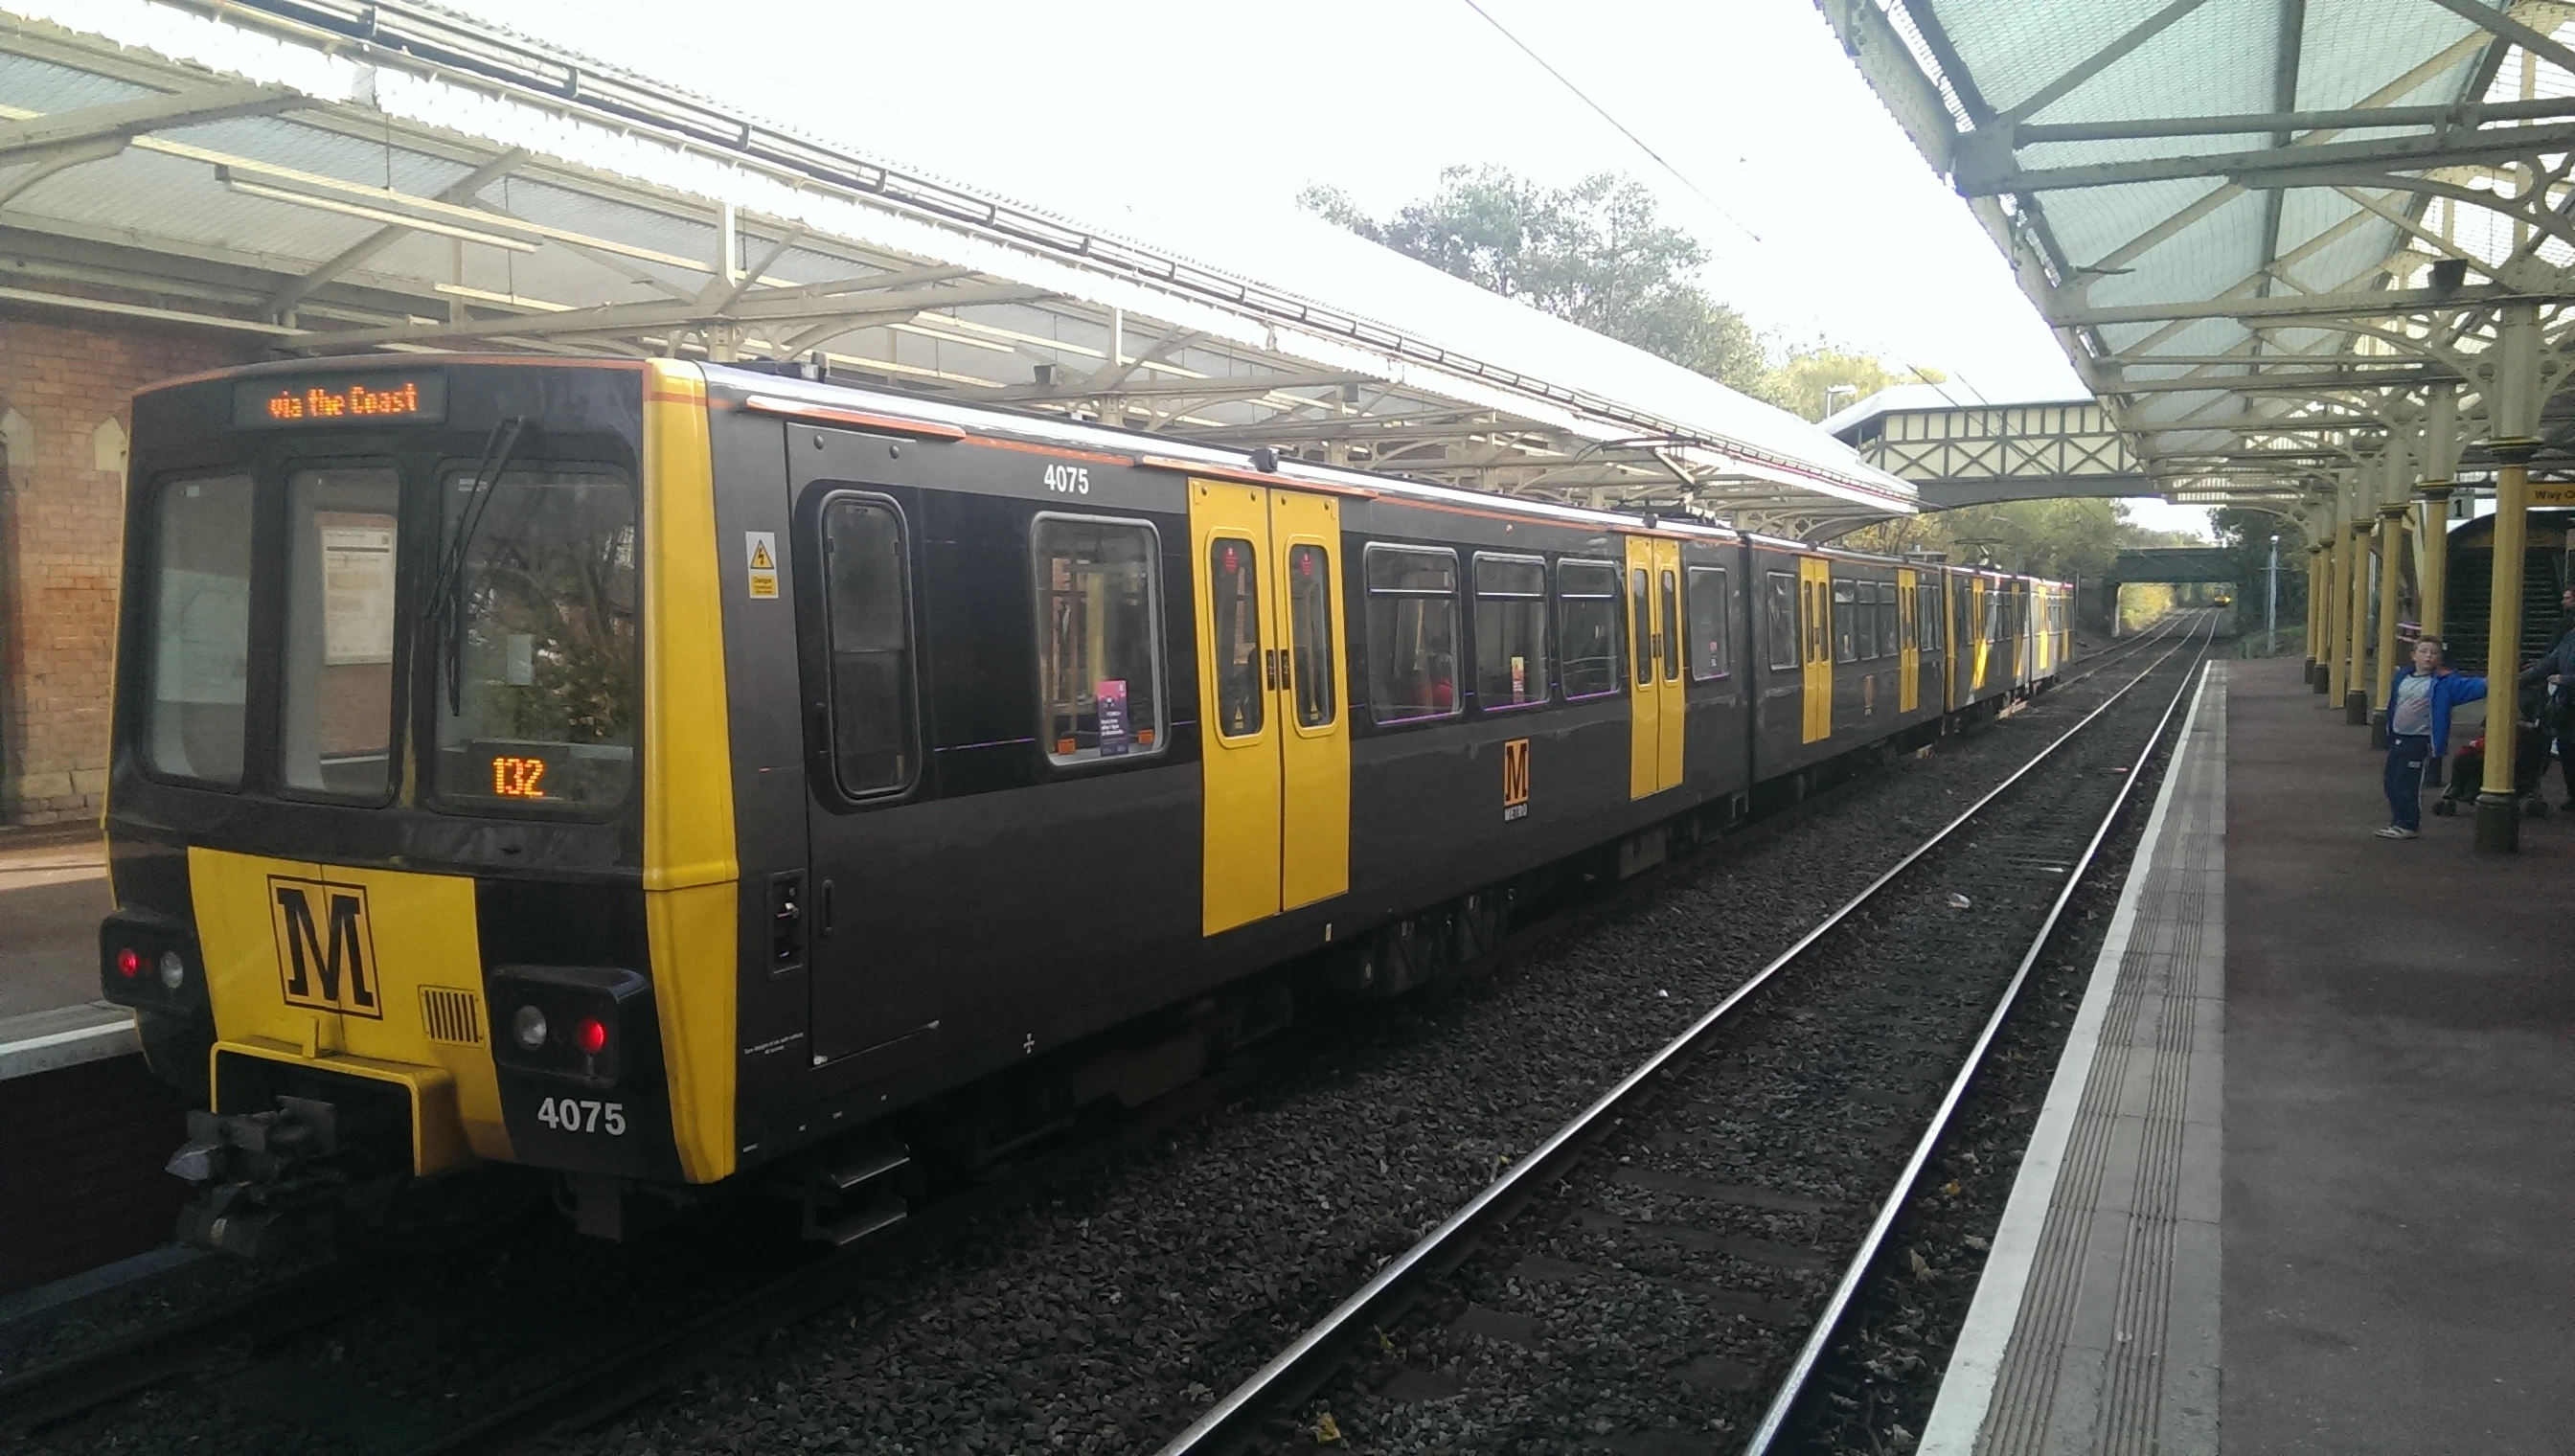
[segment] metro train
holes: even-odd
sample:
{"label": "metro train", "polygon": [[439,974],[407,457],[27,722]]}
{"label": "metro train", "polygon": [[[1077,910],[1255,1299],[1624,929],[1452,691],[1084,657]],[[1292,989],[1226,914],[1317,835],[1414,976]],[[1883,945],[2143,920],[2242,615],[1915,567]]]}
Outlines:
{"label": "metro train", "polygon": [[975,1166],[1113,1101],[1136,1104],[1295,1019],[1309,994],[1396,992],[1492,948],[1516,895],[1569,863],[1626,873],[1861,754],[1923,742],[2049,684],[2070,655],[2069,590],[2028,577],[1811,547],[1698,523],[1566,508],[745,367],[665,361],[420,356],[252,366],[169,382],[135,399],[107,826],[115,906],[100,935],[104,993],[133,1011],[153,1071],[204,1100],[171,1167],[201,1185],[188,1236],[244,1253],[311,1236],[331,1199],[490,1162],[553,1170],[582,1229],[611,1236],[693,1189],[754,1173],[805,1201],[808,1231],[846,1241],[900,1218],[928,1156]]}

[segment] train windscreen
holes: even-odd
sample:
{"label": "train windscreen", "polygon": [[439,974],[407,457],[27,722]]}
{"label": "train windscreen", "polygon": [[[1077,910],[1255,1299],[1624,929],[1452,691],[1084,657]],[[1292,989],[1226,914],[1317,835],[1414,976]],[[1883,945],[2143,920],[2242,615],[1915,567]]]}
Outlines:
{"label": "train windscreen", "polygon": [[623,476],[595,471],[527,467],[479,484],[473,470],[450,471],[441,481],[442,521],[450,555],[458,559],[447,598],[430,609],[447,615],[435,677],[435,787],[440,800],[457,807],[525,805],[603,806],[623,799],[633,779],[641,676],[635,494]]}

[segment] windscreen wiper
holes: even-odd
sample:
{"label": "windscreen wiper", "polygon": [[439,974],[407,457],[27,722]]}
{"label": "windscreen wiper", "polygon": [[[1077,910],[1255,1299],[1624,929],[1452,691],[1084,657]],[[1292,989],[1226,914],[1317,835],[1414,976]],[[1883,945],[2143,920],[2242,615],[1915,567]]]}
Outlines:
{"label": "windscreen wiper", "polygon": [[502,476],[513,459],[530,423],[528,416],[512,416],[497,424],[485,443],[484,450],[437,566],[425,620],[445,633],[439,663],[446,682],[450,717],[461,717],[462,650],[464,641],[465,561],[486,510]]}

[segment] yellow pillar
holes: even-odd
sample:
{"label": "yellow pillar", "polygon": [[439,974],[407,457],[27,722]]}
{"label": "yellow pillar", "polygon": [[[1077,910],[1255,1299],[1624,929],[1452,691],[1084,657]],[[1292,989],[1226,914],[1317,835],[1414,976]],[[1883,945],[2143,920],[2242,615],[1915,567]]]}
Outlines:
{"label": "yellow pillar", "polygon": [[2365,727],[2368,717],[2367,687],[2369,667],[2369,609],[2371,578],[2369,534],[2371,523],[2365,518],[2351,522],[2346,533],[2350,553],[2351,569],[2347,587],[2349,615],[2345,652],[2349,665],[2344,702],[2346,724]]}
{"label": "yellow pillar", "polygon": [[2423,635],[2447,640],[2446,568],[2449,501],[2453,487],[2447,480],[2426,481],[2421,488],[2423,503],[2421,526],[2422,562],[2420,590]]}
{"label": "yellow pillar", "polygon": [[2339,707],[2343,678],[2342,644],[2344,615],[2341,609],[2345,566],[2342,534],[2338,518],[2333,525],[2324,553],[2325,598],[2320,610],[2322,633],[2326,656],[2321,676],[2330,706]]}
{"label": "yellow pillar", "polygon": [[2538,447],[2537,432],[2541,405],[2545,397],[2540,364],[2542,342],[2536,304],[2518,301],[2502,310],[2492,386],[2488,392],[2489,448],[2498,465],[2489,622],[2487,749],[2475,824],[2475,848],[2482,853],[2510,853],[2518,850],[2520,807],[2516,790],[2519,651],[2527,533],[2528,463]]}
{"label": "yellow pillar", "polygon": [[2325,680],[2329,706],[2339,707],[2344,701],[2349,688],[2347,655],[2345,649],[2347,614],[2346,606],[2349,558],[2349,540],[2338,510],[2329,527],[2325,556],[2326,598],[2322,611],[2325,646]]}
{"label": "yellow pillar", "polygon": [[2498,460],[2497,509],[2494,517],[2492,591],[2490,599],[2486,751],[2482,788],[2478,800],[2475,843],[2480,852],[2517,852],[2520,808],[2516,790],[2519,651],[2525,561],[2528,496],[2527,463],[2538,441],[2495,441],[2491,448]]}
{"label": "yellow pillar", "polygon": [[2381,505],[2377,525],[2379,563],[2375,652],[2376,659],[2369,706],[2373,747],[2386,746],[2384,713],[2392,690],[2398,643],[2399,591],[2404,520],[2411,508],[2403,504]]}

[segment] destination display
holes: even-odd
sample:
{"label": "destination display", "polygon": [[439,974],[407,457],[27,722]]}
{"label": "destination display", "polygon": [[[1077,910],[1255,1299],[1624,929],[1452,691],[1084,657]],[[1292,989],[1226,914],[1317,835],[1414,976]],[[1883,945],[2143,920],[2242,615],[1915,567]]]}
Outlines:
{"label": "destination display", "polygon": [[307,378],[246,380],[234,385],[234,427],[260,428],[444,421],[446,410],[446,379],[436,370]]}

